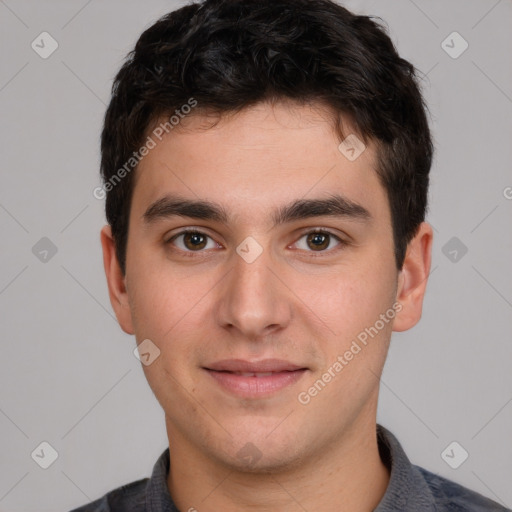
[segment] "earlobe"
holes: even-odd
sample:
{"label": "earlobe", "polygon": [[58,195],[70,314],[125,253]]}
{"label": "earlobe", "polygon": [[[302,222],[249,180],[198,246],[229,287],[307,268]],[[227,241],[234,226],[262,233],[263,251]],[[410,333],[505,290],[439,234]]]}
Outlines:
{"label": "earlobe", "polygon": [[110,300],[118,321],[122,329],[128,334],[134,334],[132,318],[125,281],[125,277],[122,273],[117,257],[115,249],[115,245],[110,226],[106,224],[101,231],[101,241],[103,253],[103,261],[108,287]]}
{"label": "earlobe", "polygon": [[433,235],[433,231],[429,223],[423,222],[419,227],[415,236],[408,245],[405,259],[401,270],[399,274],[396,300],[401,304],[401,308],[395,318],[393,326],[393,331],[404,331],[410,329],[420,320],[422,312],[423,300],[430,271]]}

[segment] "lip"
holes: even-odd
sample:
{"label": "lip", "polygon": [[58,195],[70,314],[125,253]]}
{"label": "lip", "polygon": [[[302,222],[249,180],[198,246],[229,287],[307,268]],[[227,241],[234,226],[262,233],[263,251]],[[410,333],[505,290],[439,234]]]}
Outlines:
{"label": "lip", "polygon": [[[268,359],[252,362],[239,359],[217,361],[202,368],[225,390],[242,398],[262,398],[270,396],[285,388],[294,384],[301,378],[308,369],[283,360],[275,359]],[[252,373],[264,375],[246,375]]]}
{"label": "lip", "polygon": [[275,372],[293,371],[305,368],[281,359],[266,359],[252,362],[240,359],[231,359],[227,360],[221,360],[204,367],[209,370],[233,372],[252,372],[256,373]]}

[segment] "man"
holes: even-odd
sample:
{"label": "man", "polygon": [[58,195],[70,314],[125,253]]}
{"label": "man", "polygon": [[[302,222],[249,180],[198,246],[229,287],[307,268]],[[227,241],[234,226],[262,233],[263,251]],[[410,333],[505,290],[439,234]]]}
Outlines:
{"label": "man", "polygon": [[156,464],[151,478],[128,484],[77,511],[354,511],[461,511],[506,510],[487,498],[411,464],[393,434],[375,422],[380,380],[392,332],[408,330],[419,321],[431,262],[432,230],[425,220],[432,142],[413,66],[399,57],[384,30],[368,17],[354,15],[329,0],[208,0],[173,11],[144,32],[117,76],[101,139],[103,186],[96,195],[106,195],[107,226],[100,232],[111,302],[123,331],[135,335],[146,378],[165,412],[169,445]]}

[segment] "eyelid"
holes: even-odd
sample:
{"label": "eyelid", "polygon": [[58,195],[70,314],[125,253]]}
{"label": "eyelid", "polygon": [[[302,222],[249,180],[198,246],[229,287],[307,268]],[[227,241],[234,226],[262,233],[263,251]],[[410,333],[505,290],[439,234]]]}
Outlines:
{"label": "eyelid", "polygon": [[[192,234],[197,234],[203,236],[212,241],[217,245],[223,245],[218,242],[202,228],[187,227],[181,230],[173,234],[169,237],[164,237],[164,245],[173,245],[172,242],[177,238],[183,235]],[[178,252],[191,254],[196,253],[201,253],[205,252],[205,249],[197,250],[198,251],[185,250],[174,247]]]}
{"label": "eyelid", "polygon": [[335,247],[327,250],[319,251],[312,251],[314,250],[306,251],[309,256],[316,257],[320,257],[323,255],[329,255],[339,250],[348,245],[349,245],[349,241],[344,238],[340,235],[338,235],[329,228],[319,227],[314,227],[312,228],[308,228],[304,231],[302,231],[297,239],[293,244],[295,244],[301,239],[305,236],[318,233],[328,235],[336,240],[339,243]]}

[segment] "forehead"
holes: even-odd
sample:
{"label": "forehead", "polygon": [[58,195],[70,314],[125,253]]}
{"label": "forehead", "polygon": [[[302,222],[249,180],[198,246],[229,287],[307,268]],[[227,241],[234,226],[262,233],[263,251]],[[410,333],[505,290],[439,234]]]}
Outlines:
{"label": "forehead", "polygon": [[[257,213],[262,216],[270,213],[269,206],[282,205],[298,199],[316,198],[339,194],[380,214],[379,209],[387,207],[387,196],[376,174],[376,149],[371,141],[355,160],[345,144],[340,148],[340,139],[333,127],[332,115],[321,107],[288,103],[269,104],[263,103],[237,113],[215,118],[206,114],[195,113],[182,120],[179,126],[158,138],[153,136],[155,145],[142,160],[137,168],[132,207],[142,216],[142,209],[168,194],[199,200],[210,200],[224,206],[227,213],[242,217]],[[361,139],[346,120],[343,124],[344,135],[356,144],[355,151],[359,152],[363,148]]]}

